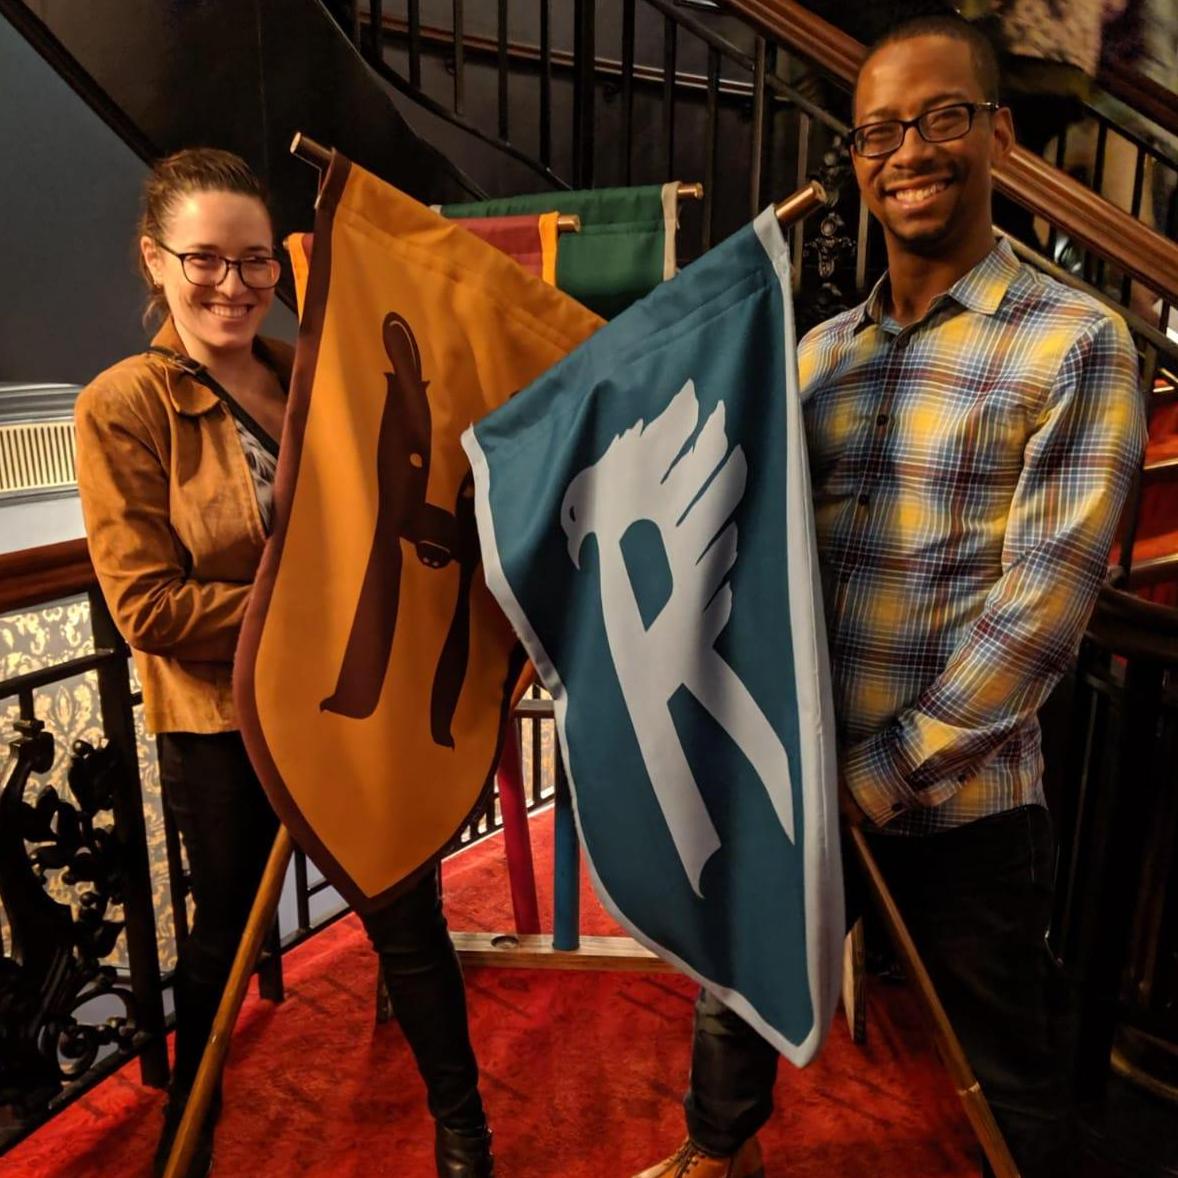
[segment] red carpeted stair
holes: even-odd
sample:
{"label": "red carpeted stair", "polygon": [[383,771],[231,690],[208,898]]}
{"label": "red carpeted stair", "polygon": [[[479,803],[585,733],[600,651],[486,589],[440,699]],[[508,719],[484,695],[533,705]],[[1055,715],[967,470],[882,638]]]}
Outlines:
{"label": "red carpeted stair", "polygon": [[[676,975],[485,969],[467,970],[472,1027],[502,1178],[626,1178],[671,1150],[683,1133],[679,1101],[687,1076],[693,985]],[[375,960],[355,919],[349,917],[285,957],[288,1001],[277,1007],[251,996],[242,1014],[228,1069],[214,1172],[216,1178],[363,1177],[433,1178],[432,1131],[411,1057],[396,1025],[374,1026]],[[762,1135],[769,1178],[964,1178],[978,1173],[970,1132],[907,989],[875,983],[870,992],[869,1043],[853,1046],[840,1015],[819,1061],[802,1072],[782,1063],[774,1118]],[[101,1178],[146,1175],[158,1129],[162,1095],[141,1086],[133,1063],[0,1160],[3,1178]],[[447,862],[444,875],[449,919],[454,929],[511,929],[510,908],[502,845],[495,837]],[[531,823],[545,920],[550,929],[551,814]],[[617,932],[584,887],[584,933]]]}

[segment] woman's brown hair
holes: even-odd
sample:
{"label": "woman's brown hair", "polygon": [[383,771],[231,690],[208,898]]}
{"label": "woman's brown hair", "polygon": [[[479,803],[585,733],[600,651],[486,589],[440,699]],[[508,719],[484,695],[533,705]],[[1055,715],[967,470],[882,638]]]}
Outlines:
{"label": "woman's brown hair", "polygon": [[231,152],[212,148],[195,148],[182,150],[160,160],[154,166],[143,187],[141,212],[136,239],[139,269],[148,287],[149,296],[144,315],[144,325],[167,316],[168,309],[163,290],[155,284],[138,244],[143,236],[162,241],[166,234],[166,224],[177,202],[185,196],[195,192],[229,192],[254,197],[266,207],[269,215],[268,195],[262,182],[243,159]]}

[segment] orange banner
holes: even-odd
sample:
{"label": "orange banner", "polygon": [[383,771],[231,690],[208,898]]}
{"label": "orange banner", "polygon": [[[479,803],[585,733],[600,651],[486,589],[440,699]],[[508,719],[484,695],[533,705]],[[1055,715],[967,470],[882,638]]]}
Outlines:
{"label": "orange banner", "polygon": [[437,857],[475,811],[496,767],[505,719],[523,661],[512,631],[486,588],[478,550],[471,472],[459,441],[461,433],[595,332],[602,320],[469,233],[336,155],[321,190],[309,267],[304,242],[292,243],[296,277],[305,280],[296,362],[276,482],[275,525],[248,609],[236,662],[235,691],[245,742],[272,802],[293,835],[348,900],[361,909],[375,907]]}

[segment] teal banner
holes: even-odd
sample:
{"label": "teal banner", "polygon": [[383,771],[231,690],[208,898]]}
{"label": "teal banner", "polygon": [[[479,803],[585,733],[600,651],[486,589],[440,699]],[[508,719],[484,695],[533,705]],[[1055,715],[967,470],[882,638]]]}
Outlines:
{"label": "teal banner", "polygon": [[606,326],[522,392],[467,431],[462,440],[475,474],[476,514],[488,586],[511,621],[555,704],[559,736],[591,875],[603,903],[635,937],[713,991],[795,1064],[806,1064],[821,1047],[838,999],[844,930],[833,717],[806,450],[798,385],[788,249],[771,209]]}

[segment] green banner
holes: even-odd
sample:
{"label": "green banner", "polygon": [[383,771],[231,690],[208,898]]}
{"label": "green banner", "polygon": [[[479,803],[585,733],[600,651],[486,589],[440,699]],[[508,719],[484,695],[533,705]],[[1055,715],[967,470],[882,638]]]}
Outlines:
{"label": "green banner", "polygon": [[580,216],[581,232],[561,234],[557,250],[557,287],[607,319],[615,316],[675,272],[675,239],[678,184],[672,184],[576,191],[551,191],[473,203],[444,205],[440,210],[446,217],[463,218],[558,212]]}

